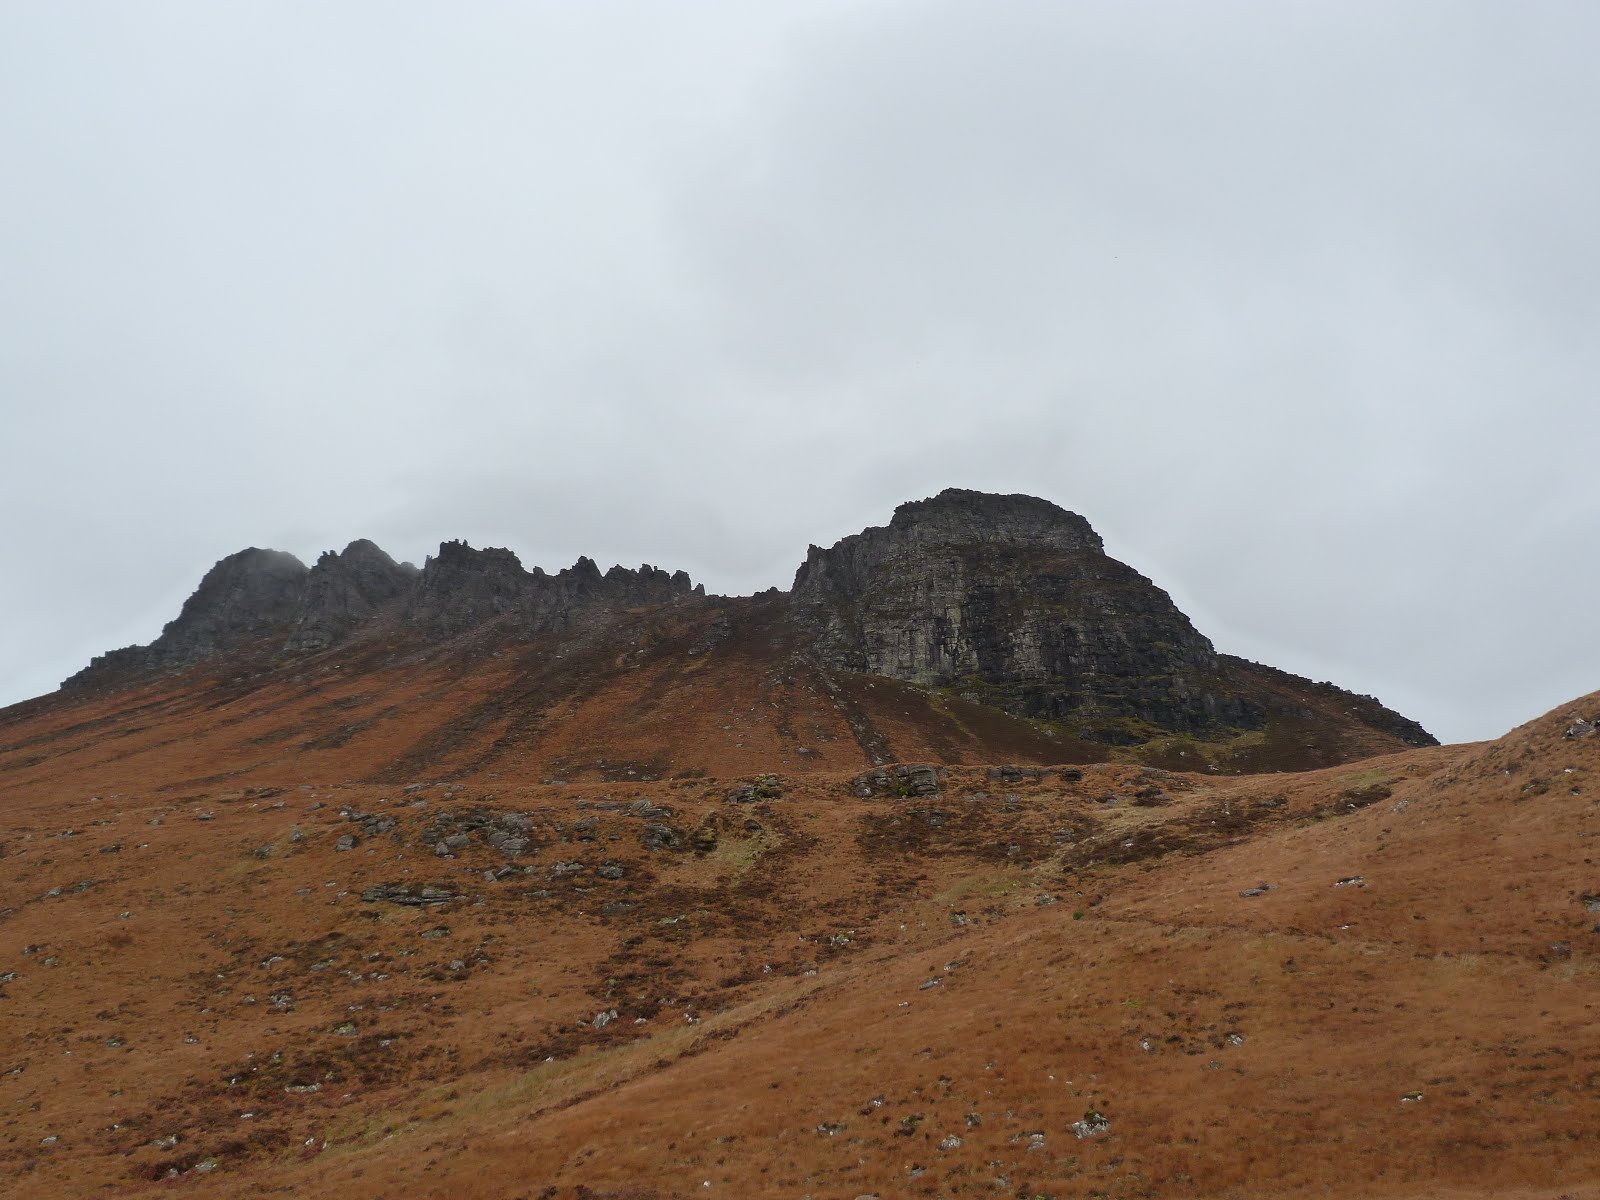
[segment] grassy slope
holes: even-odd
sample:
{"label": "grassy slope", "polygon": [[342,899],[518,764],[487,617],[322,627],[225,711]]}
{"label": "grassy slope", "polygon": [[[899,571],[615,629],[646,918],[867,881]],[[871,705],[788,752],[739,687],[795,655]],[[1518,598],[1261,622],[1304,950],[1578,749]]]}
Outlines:
{"label": "grassy slope", "polygon": [[[172,1170],[196,1194],[525,1195],[1594,1195],[1600,1174],[1595,914],[1600,738],[1562,739],[1568,707],[1490,744],[1411,751],[1317,772],[1225,779],[1105,763],[1006,783],[977,765],[953,768],[938,798],[861,800],[849,787],[872,745],[905,759],[1041,761],[1032,726],[992,729],[909,690],[822,679],[760,629],[739,631],[699,665],[597,641],[563,669],[616,672],[587,694],[548,677],[556,665],[487,657],[471,671],[449,657],[175,693],[159,689],[11,712],[0,736],[0,975],[0,1168],[0,1192],[34,1196],[138,1193]],[[362,902],[365,887],[426,883],[461,894],[439,909]],[[785,795],[764,805],[726,803],[737,778],[774,769]],[[518,813],[530,843],[511,861],[482,834]],[[1090,1108],[1111,1119],[1106,1135],[1080,1141],[1069,1129]],[[467,832],[452,858],[431,852],[440,833]],[[669,826],[677,847],[647,846],[648,825]],[[349,810],[396,821],[369,836]],[[488,883],[508,860],[531,870]]]}

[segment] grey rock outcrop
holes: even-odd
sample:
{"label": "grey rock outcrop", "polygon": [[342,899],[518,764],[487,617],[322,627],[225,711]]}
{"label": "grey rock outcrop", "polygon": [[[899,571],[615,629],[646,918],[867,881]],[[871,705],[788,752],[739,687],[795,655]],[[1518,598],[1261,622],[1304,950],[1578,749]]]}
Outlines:
{"label": "grey rock outcrop", "polygon": [[439,634],[454,634],[484,621],[517,614],[524,609],[527,575],[515,553],[508,549],[492,548],[476,550],[463,541],[451,541],[441,544],[438,555],[428,557],[406,608],[408,620]]}
{"label": "grey rock outcrop", "polygon": [[948,775],[947,771],[933,764],[894,764],[887,767],[875,769],[856,776],[851,782],[851,792],[859,798],[866,799],[881,796],[910,797],[936,796],[940,794],[942,779]]}
{"label": "grey rock outcrop", "polygon": [[445,542],[421,571],[408,563],[398,563],[371,541],[359,538],[339,553],[325,552],[311,569],[285,552],[251,548],[225,558],[208,571],[179,614],[152,644],[109,651],[63,683],[65,689],[121,685],[150,672],[175,670],[264,641],[289,654],[315,653],[345,643],[370,628],[405,627],[428,638],[446,638],[485,624],[500,623],[517,635],[564,630],[623,608],[661,604],[705,593],[682,571],[671,573],[649,565],[633,570],[617,566],[604,573],[588,557],[552,576],[537,568],[526,572],[513,551],[494,548],[476,550],[461,541]]}
{"label": "grey rock outcrop", "polygon": [[365,623],[380,616],[410,591],[421,572],[410,563],[398,563],[370,540],[359,539],[350,543],[342,553],[324,552],[309,572],[294,615],[293,628],[285,647],[292,651],[321,650],[345,638]]}
{"label": "grey rock outcrop", "polygon": [[590,615],[620,607],[666,603],[681,597],[702,593],[684,572],[670,573],[647,564],[635,571],[617,565],[603,575],[593,560],[582,556],[574,565],[551,576],[541,569],[525,570],[513,551],[498,548],[474,549],[462,541],[442,543],[438,557],[429,557],[405,608],[408,623],[435,636],[451,636],[487,622],[505,622],[524,634],[567,629]]}
{"label": "grey rock outcrop", "polygon": [[294,616],[309,570],[293,555],[279,551],[250,548],[224,558],[208,572],[173,622],[169,623],[151,648],[169,665],[192,662],[275,631]]}
{"label": "grey rock outcrop", "polygon": [[1041,499],[950,489],[931,499],[899,506],[889,525],[847,537],[828,550],[813,546],[795,578],[791,599],[795,619],[813,635],[817,652],[829,665],[954,690],[1020,716],[1101,724],[1106,737],[1117,740],[1117,723],[1129,718],[1165,729],[1188,731],[1259,725],[1263,714],[1249,702],[1232,695],[1221,682],[1219,656],[1161,589],[1129,567],[1105,555],[1101,540],[1083,518]]}
{"label": "grey rock outcrop", "polygon": [[223,558],[206,573],[195,592],[186,600],[178,616],[164,627],[162,634],[148,646],[122,648],[97,657],[84,669],[66,681],[64,687],[79,687],[141,671],[178,669],[281,632],[294,618],[309,569],[290,553],[251,547]]}

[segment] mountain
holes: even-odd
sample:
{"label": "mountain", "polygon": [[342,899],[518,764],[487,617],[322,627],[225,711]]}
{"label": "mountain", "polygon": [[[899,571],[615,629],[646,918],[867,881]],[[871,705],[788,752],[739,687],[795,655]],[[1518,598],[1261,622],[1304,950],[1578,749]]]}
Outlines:
{"label": "mountain", "polygon": [[[1069,762],[1131,757],[1156,765],[1225,771],[1307,768],[1434,741],[1420,726],[1367,698],[1218,653],[1155,584],[1109,556],[1086,520],[1042,499],[954,490],[898,507],[890,523],[810,551],[788,594],[710,598],[683,572],[615,567],[604,573],[587,557],[554,575],[525,569],[512,551],[448,542],[419,571],[362,540],[308,568],[284,553],[250,549],[218,562],[156,642],[103,654],[62,686],[72,698],[154,687],[182,672],[189,692],[225,681],[271,692],[276,738],[365,740],[377,752],[366,767],[376,777],[446,762],[510,761],[525,769],[573,777],[618,769],[641,775],[769,766],[874,764],[914,755],[952,761]],[[405,724],[416,715],[391,699],[429,676],[464,679],[426,712],[438,723],[426,732]],[[311,703],[335,668],[342,679],[367,678],[336,711]],[[377,732],[392,725],[402,737],[386,764]]]}

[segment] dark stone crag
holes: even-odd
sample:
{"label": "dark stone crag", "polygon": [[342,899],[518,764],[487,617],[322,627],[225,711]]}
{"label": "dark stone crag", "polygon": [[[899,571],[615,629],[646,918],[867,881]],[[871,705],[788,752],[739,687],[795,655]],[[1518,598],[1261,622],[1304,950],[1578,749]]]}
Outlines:
{"label": "dark stone crag", "polygon": [[552,576],[537,568],[525,572],[513,551],[496,548],[477,550],[460,541],[445,542],[421,570],[408,563],[398,563],[372,542],[361,538],[339,553],[325,552],[310,569],[290,553],[251,548],[225,558],[207,572],[179,615],[151,645],[128,647],[100,655],[61,685],[67,689],[123,685],[151,673],[168,673],[237,651],[269,649],[291,657],[326,650],[374,633],[403,629],[436,641],[492,624],[515,636],[560,631],[631,606],[662,604],[705,593],[683,572],[670,573],[646,564],[636,571],[617,566],[603,574],[588,557]]}
{"label": "dark stone crag", "polygon": [[290,651],[324,650],[349,636],[364,624],[377,618],[409,592],[420,573],[411,563],[398,563],[371,541],[358,538],[341,553],[324,552],[310,570],[300,595],[286,647]]}
{"label": "dark stone crag", "polygon": [[64,682],[65,689],[104,682],[118,682],[144,672],[177,670],[286,629],[295,618],[310,572],[294,555],[251,547],[224,558],[209,570],[174,620],[168,622],[160,636],[149,645],[127,647],[96,656],[87,667]]}
{"label": "dark stone crag", "polygon": [[667,603],[680,598],[704,594],[685,572],[670,573],[647,564],[634,571],[617,565],[602,575],[594,560],[584,557],[553,576],[538,568],[525,571],[516,555],[508,549],[475,550],[462,541],[442,543],[438,557],[430,557],[405,605],[407,622],[435,636],[452,636],[487,622],[504,622],[526,635],[567,629],[592,615],[615,608]]}
{"label": "dark stone crag", "polygon": [[1017,715],[1096,727],[1113,741],[1129,719],[1169,731],[1204,733],[1217,728],[1257,729],[1265,717],[1260,706],[1228,688],[1217,652],[1163,591],[1131,568],[1105,555],[1101,540],[1084,518],[1041,499],[950,489],[932,499],[900,505],[888,526],[868,529],[825,549],[813,546],[795,578],[792,594],[795,619],[812,632],[817,653],[836,668],[882,675],[928,686],[943,687]]}

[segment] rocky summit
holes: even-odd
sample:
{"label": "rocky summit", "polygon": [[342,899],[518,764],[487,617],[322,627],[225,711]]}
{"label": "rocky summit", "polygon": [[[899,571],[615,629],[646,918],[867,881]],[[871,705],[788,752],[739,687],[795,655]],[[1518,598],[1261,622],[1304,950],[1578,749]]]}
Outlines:
{"label": "rocky summit", "polygon": [[151,645],[128,647],[97,656],[90,665],[64,683],[65,688],[147,672],[185,667],[226,653],[289,628],[299,612],[312,573],[293,554],[250,547],[220,560],[205,576],[177,615]]}
{"label": "rocky summit", "polygon": [[791,596],[796,619],[815,636],[818,651],[837,667],[953,689],[965,697],[1026,717],[1069,722],[1115,740],[1141,740],[1131,735],[1150,730],[1201,732],[1223,728],[1261,728],[1266,712],[1229,675],[1215,650],[1160,587],[1108,555],[1085,519],[1043,500],[951,489],[929,500],[901,505],[887,527],[869,529],[823,550],[814,546],[796,576]]}
{"label": "rocky summit", "polygon": [[313,563],[253,548],[218,562],[154,643],[105,654],[58,692],[0,710],[0,1194],[42,1200],[105,1196],[646,1200],[701,1196],[1555,1200],[1600,1195],[1600,1022],[1594,1020],[1600,967],[1600,693],[1574,700],[1491,743],[1445,747],[1376,700],[1219,653],[1153,582],[1110,557],[1085,519],[1040,499],[950,491],[897,509],[887,524],[810,551],[789,592],[709,597],[682,573],[579,562],[551,575],[502,550],[448,542],[418,570],[363,540]]}
{"label": "rocky summit", "polygon": [[[810,550],[786,596],[710,597],[685,574],[651,567],[601,569],[588,557],[555,574],[524,568],[512,550],[445,542],[420,570],[394,560],[368,540],[322,555],[309,570],[287,553],[250,549],[218,562],[155,643],[104,654],[63,685],[70,690],[132,686],[162,673],[246,661],[252,673],[315,668],[318,655],[494,646],[524,656],[547,704],[554,661],[632,633],[622,659],[631,669],[677,655],[679,668],[706,666],[702,653],[741,630],[741,654],[765,657],[784,688],[820,689],[849,714],[854,739],[870,762],[885,761],[893,747],[870,680],[896,681],[914,690],[925,721],[984,742],[1011,717],[1002,739],[1033,758],[1105,757],[1088,747],[1142,747],[1150,761],[1234,770],[1338,761],[1386,745],[1432,745],[1426,730],[1374,701],[1219,653],[1157,585],[1109,555],[1085,518],[1039,498],[951,489],[896,509],[889,523]],[[585,680],[565,671],[566,688],[588,689],[618,668],[617,658],[593,661]]]}
{"label": "rocky summit", "polygon": [[342,553],[324,552],[308,572],[298,599],[286,648],[291,651],[321,650],[343,640],[409,592],[419,573],[410,563],[397,563],[370,540],[361,539],[351,543]]}

